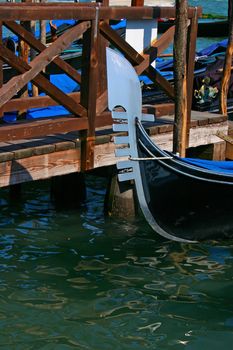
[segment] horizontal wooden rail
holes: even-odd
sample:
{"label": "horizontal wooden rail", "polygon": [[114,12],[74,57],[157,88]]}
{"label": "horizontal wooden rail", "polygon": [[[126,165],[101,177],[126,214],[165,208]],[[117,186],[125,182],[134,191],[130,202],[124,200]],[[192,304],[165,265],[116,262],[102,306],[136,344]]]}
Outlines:
{"label": "horizontal wooden rail", "polygon": [[[0,4],[0,20],[6,21],[9,20],[18,20],[23,21],[40,20],[63,19],[90,20],[94,20],[97,6],[89,6],[76,4],[67,4],[53,3],[49,4],[45,3],[37,4],[30,4],[26,3],[22,4],[13,3],[9,4]],[[142,20],[144,19],[167,18],[175,18],[176,14],[175,8],[171,7],[151,7],[147,6],[141,7],[107,7],[99,6],[99,18],[102,20],[120,19],[124,18],[131,19],[138,19]],[[188,18],[192,19],[195,15],[195,8],[189,8],[188,14]],[[202,12],[200,7],[198,7],[198,16],[201,16]]]}
{"label": "horizontal wooden rail", "polygon": [[[28,97],[14,98],[9,101],[3,105],[2,110],[3,113],[8,112],[20,110],[24,110],[34,108],[44,108],[50,106],[55,106],[60,105],[58,102],[54,101],[51,97],[47,96],[36,96],[34,97]],[[66,94],[67,96],[72,98],[73,99],[78,103],[80,102],[80,92],[72,92],[74,93],[70,93]]]}

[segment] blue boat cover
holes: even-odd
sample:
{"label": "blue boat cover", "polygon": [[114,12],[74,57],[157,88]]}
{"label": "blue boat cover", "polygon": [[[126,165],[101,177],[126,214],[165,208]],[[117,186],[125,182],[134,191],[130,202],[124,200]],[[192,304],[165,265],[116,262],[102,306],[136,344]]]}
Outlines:
{"label": "blue boat cover", "polygon": [[210,45],[197,53],[197,56],[209,56],[214,54],[218,52],[224,52],[226,49],[228,40],[226,39],[225,39],[221,41]]}
{"label": "blue boat cover", "polygon": [[[38,108],[33,108],[28,110],[26,114],[26,119],[46,118],[47,117],[62,116],[70,114],[70,112],[66,110],[63,106],[48,106],[50,107]],[[65,74],[57,74],[53,75],[50,75],[50,80],[52,84],[53,84],[61,90],[66,93],[75,92],[80,90],[80,88],[79,84]],[[8,113],[4,113],[4,117],[3,118],[5,122],[10,123],[14,123],[17,119],[17,113],[15,112],[12,112]],[[46,94],[42,93],[39,95],[42,96]]]}
{"label": "blue boat cover", "polygon": [[193,158],[182,158],[182,162],[183,161],[187,163],[196,166],[213,171],[228,174],[232,174],[233,176],[233,161],[217,161],[201,159]]}

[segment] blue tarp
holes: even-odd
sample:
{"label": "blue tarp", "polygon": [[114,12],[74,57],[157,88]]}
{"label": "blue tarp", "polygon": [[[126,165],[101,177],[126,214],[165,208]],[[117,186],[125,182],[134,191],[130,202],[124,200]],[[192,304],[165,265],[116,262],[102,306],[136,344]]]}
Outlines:
{"label": "blue tarp", "polygon": [[[71,113],[64,108],[65,107],[59,106],[49,106],[51,107],[29,109],[26,114],[26,119],[32,119],[49,117],[60,116],[69,114]],[[80,90],[80,86],[73,80],[65,74],[57,74],[53,75],[50,75],[50,79],[51,83],[58,87],[61,90],[66,93],[68,93]],[[10,123],[14,123],[17,119],[17,114],[16,112],[12,112],[10,113],[5,113],[3,118],[5,122]],[[42,92],[41,96],[45,95]]]}
{"label": "blue tarp", "polygon": [[199,167],[217,172],[219,172],[229,174],[233,174],[233,161],[217,161],[200,159],[192,158],[182,158],[182,162],[183,161],[189,164],[194,165]]}
{"label": "blue tarp", "polygon": [[226,49],[228,40],[226,39],[223,40],[217,43],[215,43],[211,45],[206,48],[205,48],[197,53],[197,56],[209,56],[214,54],[218,52],[224,52]]}

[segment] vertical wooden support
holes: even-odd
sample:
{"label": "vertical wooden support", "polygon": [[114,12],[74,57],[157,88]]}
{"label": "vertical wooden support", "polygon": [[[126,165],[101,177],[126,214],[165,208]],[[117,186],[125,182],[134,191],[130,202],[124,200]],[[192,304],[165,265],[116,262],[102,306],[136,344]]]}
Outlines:
{"label": "vertical wooden support", "polygon": [[[25,62],[28,62],[29,56],[29,46],[27,43],[20,39],[19,42],[19,54]],[[31,31],[31,26],[29,21],[23,21],[20,23],[26,30]],[[28,97],[28,94],[27,85],[21,89],[20,95],[23,97]],[[24,110],[20,110],[18,113],[19,117],[23,116],[26,111],[26,109]],[[32,0],[22,0],[22,2],[32,3]]]}
{"label": "vertical wooden support", "polygon": [[[2,87],[3,83],[3,63],[0,59],[0,88]],[[3,28],[2,24],[2,21],[0,21],[0,45],[2,45],[2,26]],[[0,117],[1,119],[3,112],[2,114],[1,106],[0,108]]]}
{"label": "vertical wooden support", "polygon": [[[40,40],[45,46],[46,44],[46,22],[45,20],[41,20],[40,23]],[[45,0],[39,0],[41,2],[39,3],[43,3],[47,1]]]}
{"label": "vertical wooden support", "polygon": [[84,33],[83,38],[82,66],[82,77],[80,99],[81,105],[87,109],[88,123],[88,130],[81,132],[81,170],[83,171],[88,170],[93,168],[94,160],[95,131],[95,121],[96,113],[97,95],[98,73],[98,46],[99,28],[98,24],[99,20],[99,9],[97,6],[95,20],[91,20],[91,27]]}
{"label": "vertical wooden support", "polygon": [[136,217],[138,210],[138,204],[134,186],[129,182],[131,181],[118,183],[116,167],[112,167],[112,172],[110,176],[106,194],[105,199],[104,209],[105,215],[110,216],[117,218],[132,218]]}
{"label": "vertical wooden support", "polygon": [[173,150],[175,153],[179,152],[180,156],[185,157],[186,147],[187,123],[187,72],[186,59],[187,37],[188,11],[188,7],[187,0],[176,0],[176,24],[174,42],[174,75],[175,97],[175,116],[174,129],[173,146]]}
{"label": "vertical wooden support", "polygon": [[226,142],[224,141],[222,142],[220,142],[213,144],[213,160],[222,161],[226,159]]}
{"label": "vertical wooden support", "polygon": [[191,18],[190,23],[188,30],[187,45],[187,129],[186,144],[186,148],[188,147],[189,143],[189,134],[191,119],[191,113],[193,97],[193,87],[194,75],[195,61],[196,43],[198,27],[198,15],[197,8],[195,8],[195,14],[193,18]]}
{"label": "vertical wooden support", "polygon": [[131,0],[131,6],[144,6],[144,0]]}
{"label": "vertical wooden support", "polygon": [[[33,60],[36,56],[36,50],[32,48],[30,48],[30,62],[33,61]],[[36,21],[31,21],[31,32],[35,37],[36,29]],[[34,96],[38,96],[39,92],[38,94],[38,87],[33,84],[32,85],[32,95]],[[37,0],[33,0],[33,2],[37,3]]]}
{"label": "vertical wooden support", "polygon": [[229,83],[231,75],[231,70],[233,54],[233,0],[228,0],[228,14],[229,32],[228,43],[226,52],[225,56],[225,60],[224,64],[222,81],[221,81],[220,102],[220,111],[223,115],[227,115],[227,98],[229,87]]}
{"label": "vertical wooden support", "polygon": [[[108,41],[101,35],[99,36],[98,47],[98,61],[99,67],[98,72],[98,83],[97,98],[105,92],[107,88],[106,63],[106,47],[108,47]],[[102,6],[109,6],[109,0],[105,0],[99,1],[101,0],[96,0],[97,4],[101,2]],[[109,20],[104,22],[109,23]],[[107,106],[106,104],[105,109]]]}

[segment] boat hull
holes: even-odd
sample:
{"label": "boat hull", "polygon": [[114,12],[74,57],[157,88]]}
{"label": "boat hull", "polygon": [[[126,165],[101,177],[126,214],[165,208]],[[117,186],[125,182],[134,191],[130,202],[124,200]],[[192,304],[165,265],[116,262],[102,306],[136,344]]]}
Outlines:
{"label": "boat hull", "polygon": [[[224,20],[214,21],[215,20],[211,21],[200,21],[198,24],[198,31],[197,36],[200,37],[224,37],[228,35],[228,21]],[[170,27],[174,25],[174,20],[170,20],[166,21],[159,21],[158,24],[158,31],[159,33],[163,33],[169,29]]]}
{"label": "boat hull", "polygon": [[194,167],[184,164],[178,159],[150,160],[152,152],[155,157],[164,157],[169,154],[162,151],[151,143],[137,126],[138,148],[138,154],[140,158],[148,159],[145,161],[140,161],[140,170],[145,199],[149,210],[151,214],[156,220],[157,224],[166,232],[175,238],[194,241],[219,237],[226,237],[233,236],[233,210],[232,206],[233,190],[233,185],[231,177],[220,174],[215,174],[206,170],[200,171]]}

